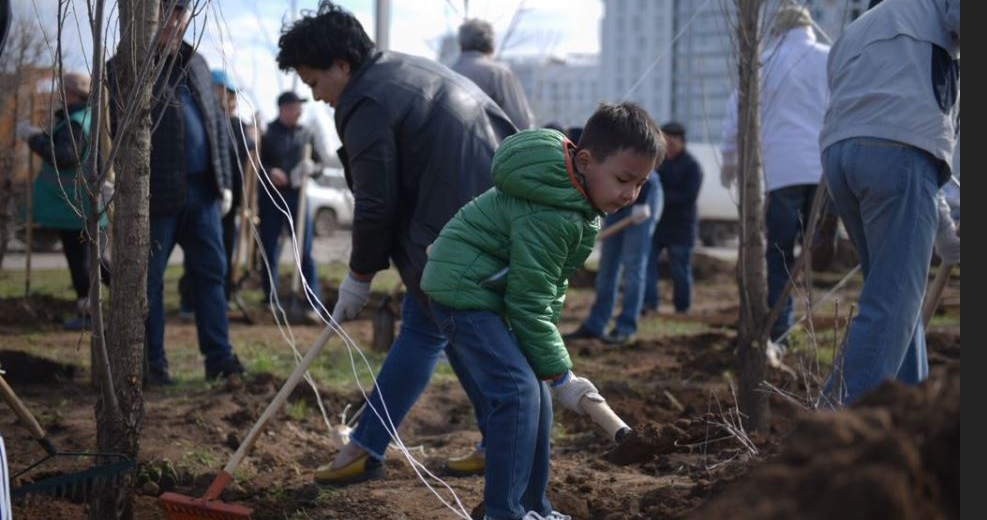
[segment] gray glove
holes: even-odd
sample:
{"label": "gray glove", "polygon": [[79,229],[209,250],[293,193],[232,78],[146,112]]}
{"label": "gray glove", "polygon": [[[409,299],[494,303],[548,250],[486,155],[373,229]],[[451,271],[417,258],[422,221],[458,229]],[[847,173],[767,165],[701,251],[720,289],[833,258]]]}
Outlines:
{"label": "gray glove", "polygon": [[955,225],[943,226],[937,233],[935,240],[935,250],[945,265],[954,265],[960,263],[960,238],[955,231]]}
{"label": "gray glove", "polygon": [[355,318],[366,305],[369,301],[371,283],[362,281],[356,279],[349,273],[339,286],[339,296],[332,313],[333,319],[338,322],[343,322]]}
{"label": "gray glove", "polygon": [[35,135],[43,132],[42,128],[32,125],[26,121],[18,121],[16,125],[15,132],[16,137],[20,139],[25,140]]}
{"label": "gray glove", "polygon": [[298,189],[307,177],[313,176],[319,172],[318,164],[309,159],[302,159],[290,172],[289,177],[292,188]]}
{"label": "gray glove", "polygon": [[233,198],[231,189],[224,188],[222,189],[221,208],[221,216],[225,216],[228,214],[232,207]]}
{"label": "gray glove", "polygon": [[566,408],[580,414],[585,414],[580,402],[584,396],[602,399],[597,388],[588,379],[577,376],[570,371],[557,381],[551,385],[551,390],[556,400]]}

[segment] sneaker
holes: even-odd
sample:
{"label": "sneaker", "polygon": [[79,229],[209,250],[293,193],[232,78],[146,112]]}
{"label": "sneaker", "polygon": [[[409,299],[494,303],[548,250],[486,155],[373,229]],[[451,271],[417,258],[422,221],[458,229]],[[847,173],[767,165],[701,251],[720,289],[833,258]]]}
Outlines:
{"label": "sneaker", "polygon": [[602,339],[602,335],[590,330],[583,325],[580,325],[575,331],[562,335],[563,339],[567,341],[583,339]]}
{"label": "sneaker", "polygon": [[782,363],[781,361],[787,349],[786,345],[782,342],[775,342],[769,340],[767,344],[766,355],[769,365],[775,368],[779,368]]}
{"label": "sneaker", "polygon": [[147,376],[147,385],[152,386],[173,386],[177,383],[171,378],[168,368],[150,366],[148,369]]}
{"label": "sneaker", "polygon": [[534,511],[530,511],[520,520],[572,520],[571,516],[563,514],[553,510],[549,515],[543,516],[538,513]]}
{"label": "sneaker", "polygon": [[612,330],[602,338],[604,343],[612,345],[624,346],[633,343],[636,339],[634,334],[629,334],[617,332],[616,330]]}
{"label": "sneaker", "polygon": [[383,462],[365,453],[346,465],[339,468],[332,468],[331,465],[319,468],[314,474],[314,481],[318,484],[333,487],[340,487],[369,480],[382,478],[386,476],[386,470],[383,466]]}
{"label": "sneaker", "polygon": [[478,448],[466,456],[448,459],[443,469],[444,473],[449,476],[458,477],[462,477],[478,475],[483,475],[485,470],[485,450]]}
{"label": "sneaker", "polygon": [[76,316],[67,320],[63,324],[63,329],[70,331],[78,331],[91,328],[92,324],[91,316],[88,314],[77,314]]}
{"label": "sneaker", "polygon": [[235,354],[231,354],[233,355],[220,365],[215,367],[207,367],[205,376],[207,381],[211,381],[216,379],[221,376],[228,378],[232,376],[239,377],[246,371]]}

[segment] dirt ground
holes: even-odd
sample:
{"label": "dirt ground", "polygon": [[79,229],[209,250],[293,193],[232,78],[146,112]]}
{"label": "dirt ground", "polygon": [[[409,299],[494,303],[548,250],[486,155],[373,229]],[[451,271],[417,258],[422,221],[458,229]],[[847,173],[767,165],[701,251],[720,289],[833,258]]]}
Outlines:
{"label": "dirt ground", "polygon": [[[960,326],[934,326],[928,335],[932,376],[918,388],[888,383],[851,409],[837,412],[808,411],[804,405],[826,368],[816,372],[795,352],[784,359],[795,375],[779,370],[770,371],[771,422],[766,432],[744,432],[737,418],[730,384],[738,307],[733,264],[697,257],[697,283],[692,310],[685,317],[663,312],[644,316],[638,341],[627,347],[616,347],[589,340],[570,343],[578,374],[588,376],[634,431],[619,447],[586,417],[557,409],[550,497],[555,508],[578,520],[657,519],[959,519]],[[401,451],[389,451],[386,479],[333,490],[312,484],[312,471],[331,461],[336,449],[316,408],[313,392],[303,385],[291,399],[307,401],[309,413],[300,418],[283,411],[269,424],[223,493],[223,501],[253,508],[253,519],[450,519],[472,514],[482,502],[482,477],[436,479],[420,475]],[[200,496],[281,386],[282,379],[266,371],[251,371],[243,388],[233,392],[221,386],[147,390],[134,517],[139,520],[164,519],[156,498],[164,491]],[[7,338],[0,349],[5,376],[62,451],[93,449],[95,391],[89,384],[84,340],[57,327],[73,302],[33,300],[30,309],[16,300],[0,301],[0,329]],[[468,401],[457,382],[448,379],[432,383],[399,430],[411,458],[436,474],[446,458],[467,453],[479,439]],[[86,519],[86,504],[68,499],[40,498],[14,506],[14,519]],[[44,455],[11,413],[0,413],[0,425],[12,471]],[[560,329],[573,330],[591,305],[590,276],[575,277]],[[233,325],[234,340],[279,341],[279,330],[263,320],[258,325]],[[321,387],[319,392],[333,421],[346,404],[358,405],[362,399],[358,389],[343,393]],[[68,471],[80,461],[71,456],[27,475],[37,480]],[[173,320],[168,323],[168,342],[194,337],[194,326]],[[370,319],[346,325],[359,344],[370,344]],[[947,289],[944,309],[959,313],[959,281],[955,278]],[[305,342],[318,334],[316,327],[294,327]],[[860,285],[849,284],[845,290],[849,302]]]}

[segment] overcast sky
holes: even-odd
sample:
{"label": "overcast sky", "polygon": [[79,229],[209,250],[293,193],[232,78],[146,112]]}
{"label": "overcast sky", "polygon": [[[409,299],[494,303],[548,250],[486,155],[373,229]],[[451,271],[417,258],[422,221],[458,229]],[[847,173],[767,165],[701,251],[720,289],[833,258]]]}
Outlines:
{"label": "overcast sky", "polygon": [[[299,13],[317,8],[318,0],[210,0],[204,12],[193,21],[186,35],[186,41],[193,41],[202,35],[199,49],[212,68],[226,68],[243,90],[241,110],[253,111],[249,106],[254,106],[267,121],[276,116],[275,99],[279,92],[293,87],[293,77],[279,72],[274,60],[282,22],[292,20],[292,3],[296,4]],[[571,53],[596,53],[599,48],[599,24],[603,8],[600,0],[470,0],[468,16],[487,19],[493,24],[499,41],[506,33],[516,9],[523,4],[524,14],[504,52],[505,56],[532,55],[550,55],[564,56]],[[390,28],[390,47],[394,50],[436,59],[442,36],[455,31],[463,17],[463,0],[392,0],[392,16]],[[91,58],[91,41],[85,0],[69,0],[76,12],[70,13],[63,38],[63,47],[69,49],[70,63],[75,68],[88,69]],[[37,23],[52,42],[56,34],[56,0],[13,0],[15,16],[27,18]],[[354,12],[370,36],[374,39],[373,0],[342,0],[337,3]],[[320,103],[308,103],[305,116],[328,122],[329,107]],[[114,28],[117,23],[116,1],[107,0],[109,25]],[[306,86],[299,83],[296,90],[305,97],[311,95]],[[115,46],[115,36],[111,36],[110,46]],[[206,0],[195,0],[200,6]]]}

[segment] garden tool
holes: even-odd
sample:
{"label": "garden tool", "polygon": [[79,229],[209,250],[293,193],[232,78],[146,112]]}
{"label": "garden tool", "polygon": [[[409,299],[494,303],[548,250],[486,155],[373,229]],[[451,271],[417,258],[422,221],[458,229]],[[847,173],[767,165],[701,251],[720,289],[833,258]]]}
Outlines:
{"label": "garden tool", "polygon": [[597,241],[602,241],[622,231],[628,227],[639,224],[645,221],[650,215],[649,213],[645,212],[638,213],[632,212],[633,213],[612,224],[604,228],[598,232]]}
{"label": "garden tool", "polygon": [[395,338],[395,333],[396,311],[394,307],[397,296],[400,291],[404,286],[403,281],[399,280],[390,291],[382,297],[373,317],[373,339],[372,343],[374,351],[383,352],[388,351]]}
{"label": "garden tool", "polygon": [[610,438],[619,444],[632,429],[613,411],[602,396],[598,393],[593,392],[582,397],[579,404],[582,408],[593,421],[607,432],[609,438]]}
{"label": "garden tool", "polygon": [[[94,489],[103,489],[118,484],[124,475],[137,467],[136,461],[121,453],[65,452],[57,450],[34,416],[17,396],[4,378],[0,374],[0,393],[17,417],[27,428],[32,436],[42,447],[48,455],[11,476],[10,484],[14,485],[21,481],[27,482],[11,490],[11,496],[16,499],[28,500],[33,496],[38,495],[79,499],[88,496]],[[29,471],[57,457],[68,459],[77,459],[81,457],[91,458],[98,463],[91,468],[79,471],[51,476],[32,481],[20,478]]]}
{"label": "garden tool", "polygon": [[[940,265],[936,276],[930,284],[922,308],[922,315],[923,325],[927,328],[932,316],[939,304],[941,296],[955,264]],[[960,226],[957,224],[956,231],[959,235]]]}
{"label": "garden tool", "polygon": [[197,498],[171,492],[163,493],[159,499],[159,504],[168,520],[250,520],[251,508],[222,502],[219,497],[224,488],[233,478],[233,474],[249,450],[259,437],[261,432],[273,415],[278,412],[304,375],[311,364],[321,351],[335,331],[328,326],[315,340],[275,397],[249,432],[222,471],[216,476],[203,495]]}
{"label": "garden tool", "polygon": [[[301,284],[300,268],[295,268],[292,273],[292,277],[290,301],[286,311],[290,321],[299,322],[305,321],[307,312],[311,310]],[[295,233],[298,238],[300,250],[304,250],[305,244],[307,217],[307,192],[306,188],[309,178],[307,174],[302,176],[299,187],[299,192],[295,220]],[[312,146],[309,142],[303,146],[302,161],[311,160]],[[308,283],[317,284],[319,280],[307,280]]]}

